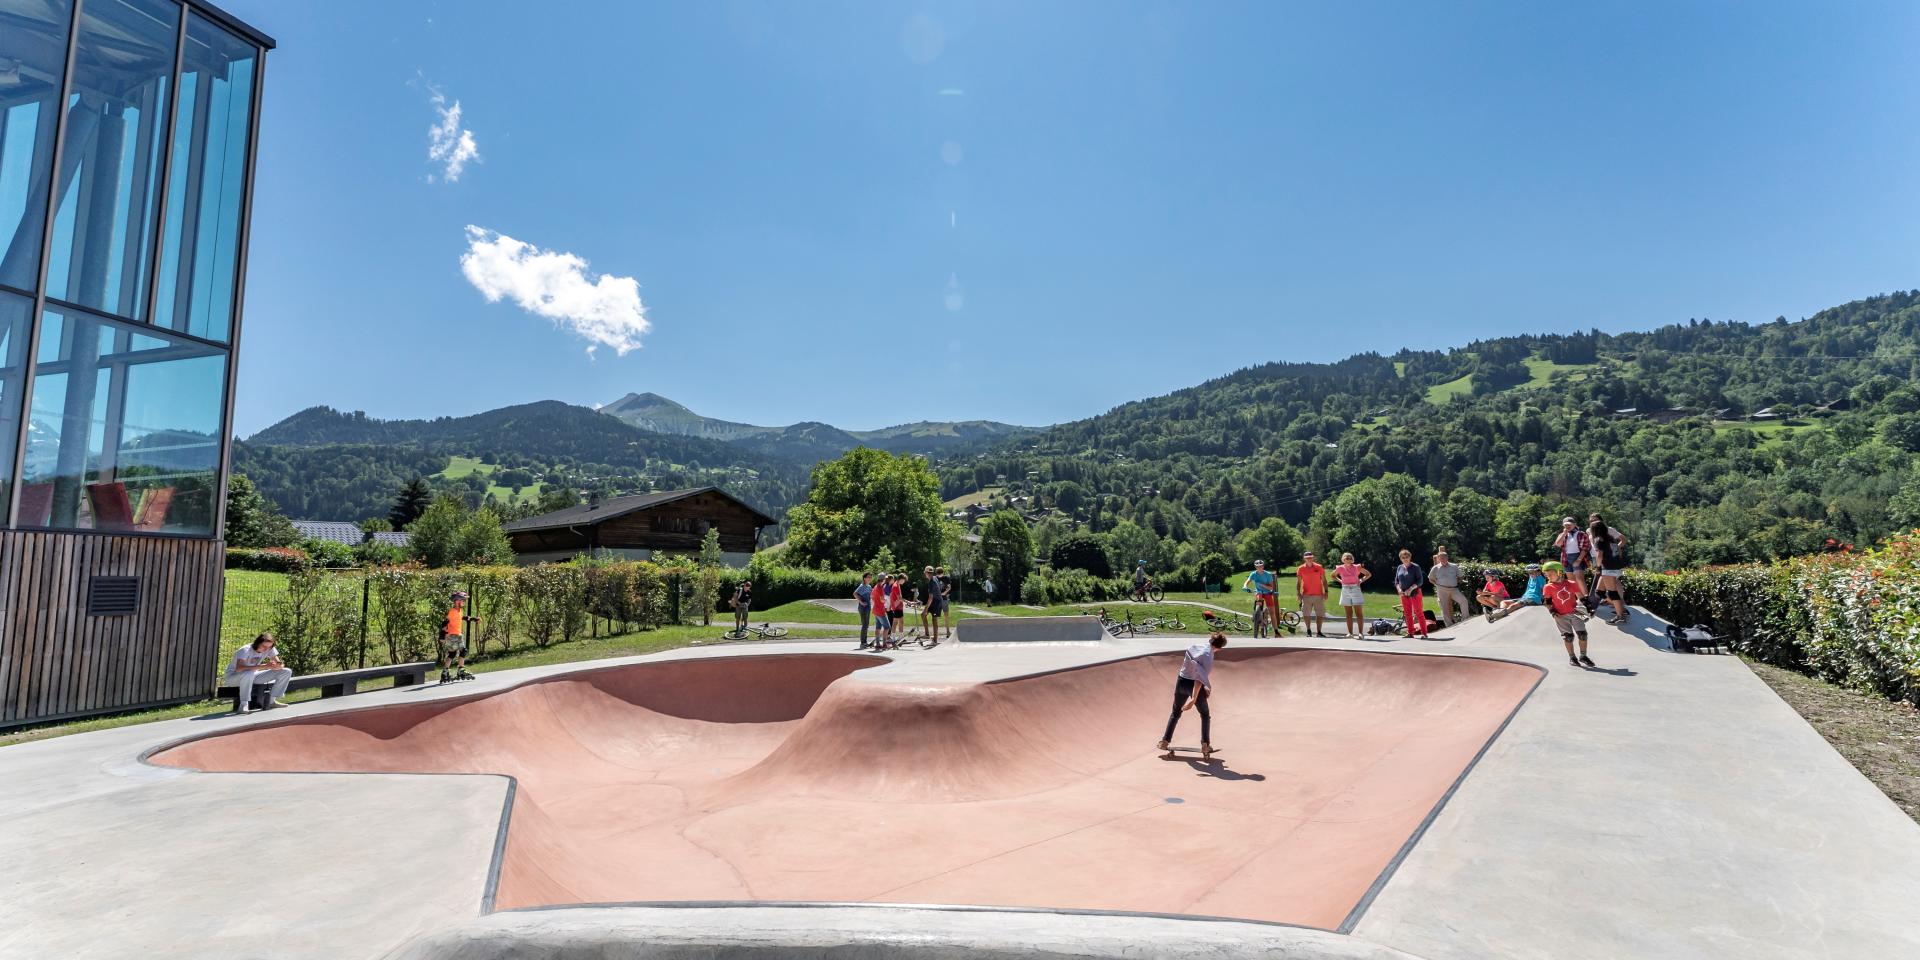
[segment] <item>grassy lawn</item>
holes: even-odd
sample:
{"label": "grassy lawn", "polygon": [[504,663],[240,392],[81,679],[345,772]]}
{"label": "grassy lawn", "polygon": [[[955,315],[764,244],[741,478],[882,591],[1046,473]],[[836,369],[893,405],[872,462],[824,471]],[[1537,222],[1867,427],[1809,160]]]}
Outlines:
{"label": "grassy lawn", "polygon": [[1393,361],[1397,376],[1404,377],[1407,364],[1405,361]]}
{"label": "grassy lawn", "polygon": [[[478,673],[642,655],[689,646],[719,643],[732,622],[716,616],[714,626],[675,626],[554,644],[544,649],[524,644],[504,654],[496,653],[470,663],[469,670]],[[85,732],[229,711],[231,705],[224,701],[204,700],[170,707],[29,727],[0,733],[0,747]],[[829,627],[818,630],[793,630],[788,639],[828,639],[848,636],[846,631]],[[289,693],[288,702],[299,703],[320,698],[318,689]],[[362,692],[391,686],[386,680],[361,685]]]}
{"label": "grassy lawn", "polygon": [[1757,448],[1762,450],[1786,444],[1795,436],[1825,429],[1820,423],[1790,423],[1784,420],[1766,421],[1714,421],[1712,425],[1716,431],[1735,430],[1747,430],[1762,440]]}
{"label": "grassy lawn", "polygon": [[[436,476],[450,480],[459,480],[475,474],[491,476],[497,468],[483,463],[477,458],[451,455],[448,467]],[[517,498],[511,488],[491,483],[487,493],[504,502],[533,502],[538,500],[544,489],[544,483],[536,483],[522,489]]]}
{"label": "grassy lawn", "polygon": [[1470,395],[1473,389],[1472,374],[1466,374],[1454,380],[1428,387],[1425,399],[1430,403],[1441,405],[1450,401],[1453,397]]}
{"label": "grassy lawn", "polygon": [[993,497],[999,496],[1005,488],[998,486],[989,486],[978,491],[966,494],[945,502],[944,506],[950,510],[961,509],[976,504],[983,504]]}
{"label": "grassy lawn", "polygon": [[1557,375],[1567,374],[1576,379],[1583,377],[1598,364],[1562,364],[1536,357],[1529,357],[1523,361],[1530,374],[1530,378],[1522,387],[1533,388],[1548,386]]}
{"label": "grassy lawn", "polygon": [[1891,702],[1766,664],[1748,661],[1748,666],[1784,700],[1805,718],[1834,748],[1911,817],[1920,822],[1920,711],[1909,704]]}

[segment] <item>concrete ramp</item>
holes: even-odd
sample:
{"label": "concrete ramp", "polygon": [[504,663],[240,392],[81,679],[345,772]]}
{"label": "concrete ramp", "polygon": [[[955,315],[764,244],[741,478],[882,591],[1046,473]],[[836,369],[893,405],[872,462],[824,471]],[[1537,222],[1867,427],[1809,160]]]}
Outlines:
{"label": "concrete ramp", "polygon": [[1102,642],[1108,635],[1096,616],[1011,617],[973,618],[959,620],[957,626],[957,639],[964,643],[1041,643]]}
{"label": "concrete ramp", "polygon": [[[498,907],[663,901],[766,901],[930,903],[1201,915],[1339,928],[1540,678],[1539,668],[1495,660],[1314,649],[1228,648],[1215,668],[1214,761],[1163,756],[1153,748],[1170,711],[1180,654],[1163,653],[990,683],[889,683],[859,671],[884,659],[849,655],[771,655],[662,661],[565,674],[481,697],[310,716],[193,741],[155,755],[154,763],[210,770],[504,773],[517,782],[495,898]],[[1175,743],[1199,743],[1198,715],[1185,713]]]}

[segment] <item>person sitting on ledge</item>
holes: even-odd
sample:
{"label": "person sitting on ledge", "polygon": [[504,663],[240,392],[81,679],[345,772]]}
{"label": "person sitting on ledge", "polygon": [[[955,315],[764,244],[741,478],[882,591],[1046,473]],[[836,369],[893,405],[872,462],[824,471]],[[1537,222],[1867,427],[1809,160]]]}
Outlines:
{"label": "person sitting on ledge", "polygon": [[293,674],[279,658],[275,649],[275,639],[270,632],[262,632],[252,643],[237,650],[222,681],[232,681],[238,687],[237,712],[244,714],[252,711],[252,689],[256,684],[265,683],[271,684],[270,707],[286,707],[283,697]]}

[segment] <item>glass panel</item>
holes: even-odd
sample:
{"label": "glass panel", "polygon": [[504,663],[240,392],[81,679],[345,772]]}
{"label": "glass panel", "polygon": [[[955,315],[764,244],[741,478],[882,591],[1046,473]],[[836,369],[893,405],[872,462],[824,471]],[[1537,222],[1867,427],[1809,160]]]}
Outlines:
{"label": "glass panel", "polygon": [[33,386],[18,525],[76,529],[213,534],[226,358],[223,350],[73,313],[48,310],[44,316]]}
{"label": "glass panel", "polygon": [[23,289],[34,289],[39,270],[40,246],[51,177],[50,168],[70,20],[70,0],[0,0],[0,283]]}
{"label": "glass panel", "polygon": [[83,4],[72,84],[47,289],[51,297],[123,317],[144,320],[146,281],[149,270],[159,166],[164,150],[167,102],[181,8],[170,0],[91,0]]}
{"label": "glass panel", "polygon": [[26,365],[26,356],[32,310],[31,299],[0,291],[0,525],[4,524],[4,508],[10,501],[13,470],[13,457],[18,431],[18,422]]}
{"label": "glass panel", "polygon": [[184,55],[165,226],[163,236],[156,324],[209,339],[225,341],[229,336],[241,220],[247,142],[257,48],[197,15],[190,16]]}

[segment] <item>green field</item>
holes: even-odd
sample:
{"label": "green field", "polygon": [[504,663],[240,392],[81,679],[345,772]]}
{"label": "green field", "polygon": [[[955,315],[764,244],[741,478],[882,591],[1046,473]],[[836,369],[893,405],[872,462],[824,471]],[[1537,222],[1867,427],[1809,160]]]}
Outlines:
{"label": "green field", "polygon": [[989,486],[981,490],[966,494],[945,502],[944,507],[949,510],[957,510],[976,504],[984,504],[990,499],[1000,495],[1004,488],[997,486]]}
{"label": "green field", "polygon": [[[452,456],[447,468],[434,476],[439,479],[460,480],[475,474],[490,476],[497,470],[495,466],[483,463],[475,457]],[[517,498],[511,488],[490,483],[487,493],[502,502],[532,503],[538,500],[544,489],[544,483],[536,483],[522,489]]]}
{"label": "green field", "polygon": [[1787,444],[1792,437],[1825,429],[1823,425],[1816,423],[1793,423],[1783,420],[1765,421],[1714,421],[1712,425],[1716,431],[1743,430],[1753,433],[1762,440],[1757,449],[1768,449]]}
{"label": "green field", "polygon": [[1590,370],[1599,364],[1561,364],[1535,357],[1529,357],[1523,361],[1530,374],[1530,378],[1523,386],[1529,388],[1545,387],[1549,385],[1556,376],[1564,374],[1574,379],[1584,378]]}
{"label": "green field", "polygon": [[1473,388],[1473,378],[1471,373],[1453,380],[1429,387],[1426,394],[1427,401],[1437,405],[1446,403],[1456,396],[1464,396],[1471,395]]}

